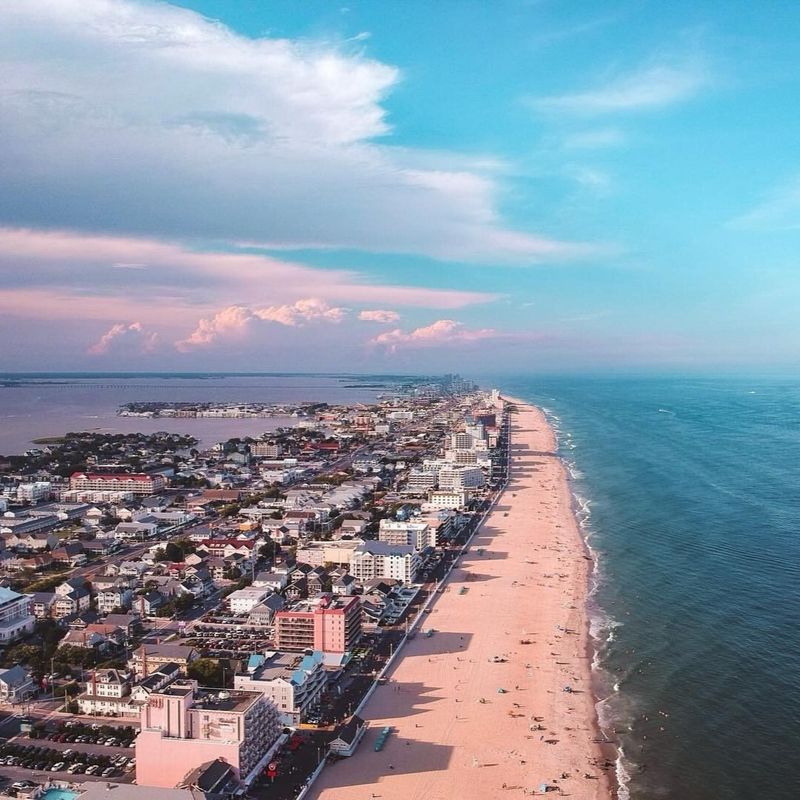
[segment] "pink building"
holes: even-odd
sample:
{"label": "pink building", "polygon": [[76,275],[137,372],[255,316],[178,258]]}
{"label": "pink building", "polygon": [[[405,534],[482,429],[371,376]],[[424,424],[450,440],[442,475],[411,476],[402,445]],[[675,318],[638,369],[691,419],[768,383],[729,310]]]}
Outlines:
{"label": "pink building", "polygon": [[327,653],[343,653],[352,649],[357,643],[361,634],[361,608],[359,598],[326,594],[300,602],[292,609],[278,611],[275,616],[277,649],[289,651],[318,650]]}
{"label": "pink building", "polygon": [[242,781],[249,783],[263,767],[263,763],[281,730],[278,709],[259,692],[200,689],[195,680],[181,679],[153,693],[141,713],[141,731],[136,740],[136,781],[138,785],[168,788],[179,786],[192,771],[217,758],[222,758],[231,766]]}

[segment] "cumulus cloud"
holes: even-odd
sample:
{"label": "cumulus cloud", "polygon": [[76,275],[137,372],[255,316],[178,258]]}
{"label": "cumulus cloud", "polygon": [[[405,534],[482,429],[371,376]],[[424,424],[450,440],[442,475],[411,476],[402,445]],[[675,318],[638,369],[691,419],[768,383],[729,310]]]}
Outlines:
{"label": "cumulus cloud", "polygon": [[396,311],[376,309],[374,310],[364,310],[359,313],[358,318],[363,321],[383,323],[390,323],[398,321],[400,319],[400,315]]}
{"label": "cumulus cloud", "polygon": [[175,343],[177,349],[184,352],[197,348],[210,346],[221,339],[244,336],[250,328],[261,323],[270,322],[289,327],[296,327],[312,322],[338,323],[346,316],[346,309],[331,306],[319,299],[310,298],[299,300],[292,304],[255,308],[242,305],[229,306],[216,313],[213,317],[200,319],[194,331],[186,338]]}
{"label": "cumulus cloud", "polygon": [[448,319],[440,319],[427,326],[420,327],[410,331],[404,331],[398,328],[381,334],[371,340],[371,344],[384,347],[391,352],[395,352],[400,349],[413,349],[460,345],[504,336],[494,329],[489,328],[477,329],[469,329],[463,323]]}
{"label": "cumulus cloud", "polygon": [[154,351],[158,342],[158,334],[154,332],[147,332],[139,322],[127,323],[118,323],[114,325],[86,350],[91,355],[106,355],[111,353],[130,354],[146,354]]}
{"label": "cumulus cloud", "polygon": [[532,104],[540,111],[582,115],[596,115],[647,110],[668,106],[689,99],[710,83],[710,77],[705,65],[695,59],[676,63],[660,62],[646,64],[627,74],[619,74],[608,79],[605,83],[581,92],[534,99]]}
{"label": "cumulus cloud", "polygon": [[49,227],[160,238],[192,238],[256,242],[277,247],[338,247],[380,252],[418,253],[439,258],[515,263],[583,256],[588,248],[507,228],[497,210],[498,170],[486,162],[454,166],[450,154],[424,153],[429,165],[420,167],[419,152],[389,145],[385,98],[402,78],[397,68],[353,51],[353,45],[245,37],[192,11],[163,3],[126,0],[30,0],[5,5],[0,33],[0,65],[4,78],[4,174],[0,189],[0,220],[12,226]]}

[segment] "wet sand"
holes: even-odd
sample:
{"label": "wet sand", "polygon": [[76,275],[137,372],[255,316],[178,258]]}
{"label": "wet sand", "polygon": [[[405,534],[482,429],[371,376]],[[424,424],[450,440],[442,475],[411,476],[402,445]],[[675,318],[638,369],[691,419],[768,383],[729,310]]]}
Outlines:
{"label": "wet sand", "polygon": [[[556,439],[540,410],[519,403],[512,419],[512,470],[508,488],[460,561],[421,628],[436,630],[430,638],[420,633],[406,645],[386,684],[378,687],[363,712],[370,726],[355,755],[327,767],[307,796],[324,800],[437,800],[531,796],[547,784],[549,794],[596,800],[613,796],[613,770],[601,769],[607,755],[599,744],[591,680],[586,601],[590,563],[573,514],[564,466],[554,454]],[[393,731],[381,753],[372,749],[380,729],[388,724]]]}

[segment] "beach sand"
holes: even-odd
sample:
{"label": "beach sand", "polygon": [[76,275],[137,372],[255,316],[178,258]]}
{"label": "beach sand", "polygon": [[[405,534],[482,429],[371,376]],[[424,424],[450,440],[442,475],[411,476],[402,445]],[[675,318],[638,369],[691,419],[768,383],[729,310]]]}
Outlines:
{"label": "beach sand", "polygon": [[[431,638],[420,633],[406,645],[386,684],[378,687],[362,713],[370,726],[355,755],[327,767],[308,795],[321,800],[435,800],[529,796],[546,783],[555,797],[561,792],[578,800],[613,796],[613,771],[599,768],[610,754],[595,742],[598,735],[591,681],[586,600],[591,564],[572,511],[570,494],[563,463],[554,455],[556,440],[541,411],[520,403],[512,417],[511,478],[507,489],[451,575],[447,590],[440,594],[421,629],[436,629]],[[373,750],[380,728],[388,725],[393,731],[381,753]]]}

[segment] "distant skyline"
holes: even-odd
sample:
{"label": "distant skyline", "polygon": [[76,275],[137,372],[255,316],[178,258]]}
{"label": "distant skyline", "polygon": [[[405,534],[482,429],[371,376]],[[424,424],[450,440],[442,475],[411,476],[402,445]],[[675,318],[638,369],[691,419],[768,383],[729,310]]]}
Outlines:
{"label": "distant skyline", "polygon": [[470,375],[507,372],[787,370],[800,363],[800,51],[800,6],[793,2],[578,2],[543,0],[362,2],[206,0],[171,3],[125,0],[30,0],[0,4],[0,371],[297,371],[415,373],[457,371]]}

